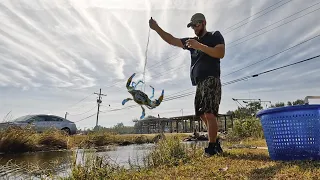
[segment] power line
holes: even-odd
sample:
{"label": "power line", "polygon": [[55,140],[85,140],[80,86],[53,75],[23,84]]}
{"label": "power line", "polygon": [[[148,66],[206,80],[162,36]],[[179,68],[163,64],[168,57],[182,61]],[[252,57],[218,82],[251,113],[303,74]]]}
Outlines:
{"label": "power line", "polygon": [[[319,55],[306,59],[293,63],[276,68],[262,72],[252,75],[243,77],[238,79],[233,80],[222,84],[222,86],[230,85],[231,84],[245,80],[246,80],[250,78],[257,77],[257,76],[271,72],[284,68],[298,64],[309,61],[313,60],[319,57],[320,57],[320,55]],[[169,98],[165,98],[162,102],[169,101],[177,99],[188,96],[194,94],[194,92],[188,92],[186,93],[177,95]],[[117,111],[125,109],[130,109],[128,108],[121,108],[112,111]],[[133,105],[130,107],[136,107],[139,105]],[[109,110],[108,112],[110,112]]]}
{"label": "power line", "polygon": [[[179,52],[177,56],[177,54],[174,54],[174,55],[167,58],[160,62],[156,63],[151,66],[146,68],[148,70],[156,68],[162,65],[168,63],[166,62],[171,62],[171,61],[176,59],[181,56],[179,54],[183,53],[181,52]],[[121,83],[123,82],[119,81],[112,84],[112,85],[105,87],[107,88],[114,87],[120,83]],[[141,74],[143,74],[143,71],[139,72],[137,72],[136,75]],[[172,57],[176,56],[175,58],[171,59]],[[158,64],[161,64],[157,66],[154,66]],[[164,72],[166,72],[165,70]]]}
{"label": "power line", "polygon": [[248,17],[233,25],[228,27],[229,28],[226,28],[222,31],[227,30],[228,30],[228,29],[241,23],[242,22],[243,22],[248,19],[249,19],[255,15],[260,13],[266,10],[267,9],[269,9],[271,7],[275,6],[275,5],[280,3],[281,2],[285,0],[282,0],[278,2],[260,11]]}
{"label": "power line", "polygon": [[[165,59],[160,62],[156,63],[151,66],[150,66],[147,68],[148,70],[156,68],[165,64],[169,62],[172,62],[172,58],[171,60],[172,57],[177,57],[173,59],[177,59],[176,58],[181,56],[180,53],[181,55],[183,51],[181,51],[177,54],[175,53],[174,55],[169,57]],[[157,65],[159,66],[156,66]]]}
{"label": "power line", "polygon": [[91,115],[77,121],[74,122],[79,122],[87,119],[96,115],[98,113],[95,113]]}
{"label": "power line", "polygon": [[[251,38],[246,40],[234,45],[235,46],[227,47],[227,49],[238,45],[248,41],[254,38],[266,33],[279,27],[295,20],[307,15],[308,14],[309,14],[316,11],[317,10],[319,9],[317,9],[304,15],[297,18],[286,23],[282,24],[281,25],[271,29],[255,36]],[[120,83],[120,81],[118,82],[113,85],[109,86],[110,87],[114,86]],[[164,71],[163,74],[164,75],[166,74],[164,73],[168,71]],[[256,18],[254,19],[256,19],[262,16],[262,15]],[[176,59],[180,56],[177,57],[173,59]],[[313,5],[313,6],[317,4],[317,3]],[[281,7],[283,5],[282,3]],[[248,34],[251,35],[253,34]],[[287,1],[286,3],[288,3]]]}
{"label": "power line", "polygon": [[280,22],[299,13],[311,8],[315,6],[320,3],[320,2],[318,2],[304,9],[294,13],[284,18],[269,25],[254,32],[250,33],[250,34],[240,38],[236,40],[229,43],[227,44],[231,44],[242,39],[251,35],[264,29],[266,29],[266,28],[278,23],[279,22]]}
{"label": "power line", "polygon": [[[116,86],[117,85],[122,82],[119,82],[121,81],[117,82],[112,85],[107,87],[107,88]],[[259,19],[257,18],[261,17],[269,12],[273,11],[274,9],[270,11],[269,11],[266,13],[255,18],[255,19]],[[293,0],[291,0],[287,2],[275,8],[275,9],[278,8],[283,5],[291,1]],[[267,9],[281,2],[280,0],[280,2],[276,3],[273,5],[266,8]],[[238,24],[239,22],[227,28],[225,29],[227,29],[234,26]],[[159,62],[160,64],[162,61],[162,66],[164,64],[162,60],[161,62]],[[254,15],[250,16],[247,18],[245,19],[247,19],[253,16]],[[151,66],[154,67],[154,65],[158,64],[157,63]],[[179,57],[173,59],[176,59],[181,56],[177,56]],[[259,12],[265,11],[263,10]],[[142,72],[141,72],[139,73],[144,73]],[[149,31],[150,33],[150,28]],[[256,14],[258,14],[257,12]],[[170,56],[169,58],[171,58]],[[155,67],[157,67],[156,65]],[[138,72],[137,74],[139,74]]]}
{"label": "power line", "polygon": [[248,39],[246,39],[246,40],[232,46],[231,46],[227,48],[231,48],[243,43],[248,41],[254,38],[266,33],[271,31],[284,25],[294,21],[305,16],[310,14],[320,9],[320,8],[317,9],[312,11],[305,14],[301,16],[291,20],[285,23],[281,24],[280,25],[270,29],[264,32],[252,37]]}
{"label": "power line", "polygon": [[241,25],[235,28],[230,31],[225,33],[226,34],[230,33],[228,32],[232,32],[232,31],[237,29],[254,20],[265,15],[266,14],[282,6],[292,1],[293,0],[289,0],[289,1],[285,3],[280,5],[281,6],[278,6],[275,8],[269,11],[268,11],[265,13],[257,17],[252,19]]}
{"label": "power line", "polygon": [[264,74],[280,69],[294,65],[309,61],[317,58],[320,57],[320,55],[316,55],[318,56],[314,56],[310,58],[303,60],[293,63],[283,66],[276,68],[266,71],[253,75],[252,76],[252,77],[256,77],[260,75]]}
{"label": "power line", "polygon": [[[259,73],[249,76],[247,76],[237,79],[224,83],[221,85],[224,86],[229,85],[234,83],[249,79],[249,78],[256,77],[260,75],[264,74],[281,69],[287,67],[298,64],[315,59],[319,57],[320,57],[320,55],[319,55],[317,56],[316,56],[303,60],[293,63],[283,66],[269,70]],[[187,96],[194,94],[194,92],[189,92],[182,94],[165,99],[163,100],[166,101],[172,100]]]}
{"label": "power line", "polygon": [[[234,46],[227,47],[226,49],[231,48],[238,45],[248,41],[254,38],[266,33],[275,29],[291,22],[298,19],[303,17],[320,9],[320,8],[317,9],[301,16],[285,23],[275,27],[271,29],[257,35],[253,37],[243,41],[239,43],[234,45]],[[298,12],[297,13],[301,12],[309,8],[311,7],[309,7],[305,9]],[[255,32],[257,32],[261,30],[266,28],[266,27],[261,29],[257,31]],[[318,4],[318,3],[315,4],[311,6],[312,7]],[[250,34],[245,37],[252,35],[253,33]],[[166,72],[165,70],[164,74]],[[267,27],[269,27],[268,25]]]}
{"label": "power line", "polygon": [[[277,28],[281,26],[289,23],[293,21],[303,17],[320,9],[320,8],[319,8],[315,10],[303,15],[285,23],[278,26],[262,33],[258,35],[246,40],[239,43],[233,46],[225,48],[227,49],[236,46],[252,39],[268,32]],[[308,7],[293,14],[283,19],[265,27],[260,29],[259,30],[254,32],[250,34],[245,36],[245,37],[249,36],[266,28],[283,20],[288,18],[292,16],[308,9],[315,6],[320,3],[320,2],[318,2]],[[287,49],[283,51],[273,55],[263,60],[262,61],[266,60],[274,56],[284,52],[293,48],[304,43],[315,38],[319,36],[319,35],[317,36],[305,41],[305,42],[301,42],[301,43]],[[232,43],[244,38],[244,37],[241,38],[235,41],[231,42]],[[164,75],[166,71],[162,74]],[[238,71],[240,71],[239,69]]]}
{"label": "power line", "polygon": [[230,73],[223,76],[221,77],[225,77],[240,71],[244,69],[254,65],[261,62],[271,58],[284,52],[292,49],[307,42],[319,37],[320,35],[319,33],[318,35],[317,35],[313,37],[303,41],[297,44],[286,49],[279,52],[268,57],[256,62],[244,67]]}
{"label": "power line", "polygon": [[89,110],[82,113],[76,114],[72,114],[68,113],[69,116],[76,116],[85,114],[92,111],[93,110],[97,107],[97,105],[95,106]]}
{"label": "power line", "polygon": [[69,109],[74,106],[88,98],[94,94],[89,94],[89,95],[80,100],[74,104],[70,106],[69,105]]}

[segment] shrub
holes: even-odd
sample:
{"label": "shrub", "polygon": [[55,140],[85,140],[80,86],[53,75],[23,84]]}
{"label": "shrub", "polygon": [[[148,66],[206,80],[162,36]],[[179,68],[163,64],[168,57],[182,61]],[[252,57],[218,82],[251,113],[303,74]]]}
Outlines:
{"label": "shrub", "polygon": [[115,135],[111,134],[112,133],[102,132],[92,132],[94,133],[89,133],[85,138],[84,142],[85,146],[89,147],[94,146],[103,146],[108,145],[115,141]]}
{"label": "shrub", "polygon": [[68,142],[69,138],[68,137],[65,133],[60,131],[60,130],[53,129],[49,129],[41,134],[39,134],[39,138],[38,143],[39,145],[43,145],[47,147],[54,148],[61,148],[66,149],[70,146],[68,146]]}
{"label": "shrub", "polygon": [[167,166],[175,166],[179,164],[181,162],[186,162],[191,159],[190,158],[187,153],[186,149],[182,144],[179,139],[175,137],[170,137],[172,138],[168,138],[160,139],[159,141],[151,152],[144,158],[145,166],[150,167],[156,167],[164,165]]}
{"label": "shrub", "polygon": [[256,118],[248,118],[244,119],[236,119],[234,122],[234,126],[232,131],[229,135],[229,138],[235,139],[250,138],[263,138],[264,136],[262,126],[260,120]]}

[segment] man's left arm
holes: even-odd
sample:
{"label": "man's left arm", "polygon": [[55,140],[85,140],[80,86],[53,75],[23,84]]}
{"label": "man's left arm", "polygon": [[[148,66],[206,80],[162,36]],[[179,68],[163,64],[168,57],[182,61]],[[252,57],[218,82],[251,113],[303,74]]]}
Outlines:
{"label": "man's left arm", "polygon": [[211,40],[214,42],[212,43],[217,45],[213,47],[211,47],[201,43],[199,43],[199,45],[198,49],[212,57],[218,58],[222,59],[225,55],[225,44],[224,39],[220,32],[218,31],[216,31],[211,38]]}

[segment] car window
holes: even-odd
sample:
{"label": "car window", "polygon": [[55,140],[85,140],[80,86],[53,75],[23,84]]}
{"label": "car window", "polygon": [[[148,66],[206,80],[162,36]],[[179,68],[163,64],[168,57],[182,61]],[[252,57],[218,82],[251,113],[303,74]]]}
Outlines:
{"label": "car window", "polygon": [[24,122],[29,119],[33,117],[32,115],[24,115],[26,116],[22,116],[11,121],[16,122]]}
{"label": "car window", "polygon": [[43,116],[35,116],[31,118],[30,117],[29,121],[34,122],[42,122],[46,121],[46,118]]}
{"label": "car window", "polygon": [[62,119],[58,117],[51,116],[49,117],[48,118],[49,121],[53,121],[57,122],[58,121],[62,121]]}

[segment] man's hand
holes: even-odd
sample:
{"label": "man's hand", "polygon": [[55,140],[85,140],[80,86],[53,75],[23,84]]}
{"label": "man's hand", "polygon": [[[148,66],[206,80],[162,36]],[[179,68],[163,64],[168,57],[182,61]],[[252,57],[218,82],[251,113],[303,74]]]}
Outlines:
{"label": "man's hand", "polygon": [[151,19],[149,21],[149,27],[154,30],[155,30],[159,27],[156,21],[152,19],[152,16]]}
{"label": "man's hand", "polygon": [[220,44],[215,46],[216,47],[210,47],[201,43],[196,40],[192,39],[188,39],[186,42],[186,46],[189,48],[193,48],[194,49],[199,50],[209,55],[209,56],[222,59],[224,57],[225,53],[225,48],[224,44]]}
{"label": "man's hand", "polygon": [[192,48],[198,50],[201,48],[201,44],[196,40],[192,39],[188,39],[186,42],[186,46],[189,48]]}
{"label": "man's hand", "polygon": [[180,39],[174,37],[170,34],[166,32],[159,26],[155,20],[154,21],[152,17],[151,17],[149,21],[149,27],[157,32],[164,41],[171,45],[183,48],[184,47]]}

